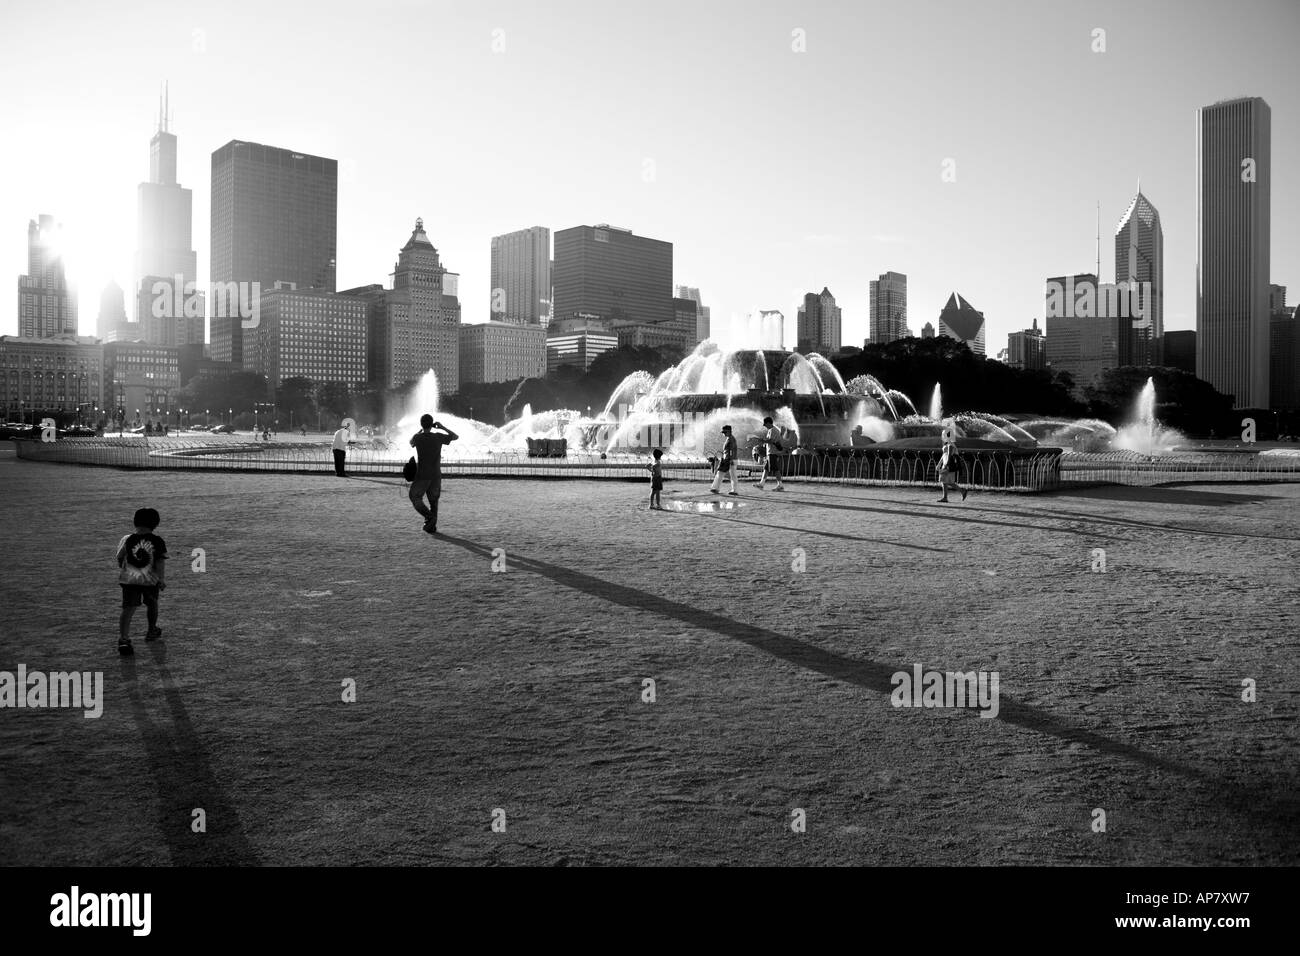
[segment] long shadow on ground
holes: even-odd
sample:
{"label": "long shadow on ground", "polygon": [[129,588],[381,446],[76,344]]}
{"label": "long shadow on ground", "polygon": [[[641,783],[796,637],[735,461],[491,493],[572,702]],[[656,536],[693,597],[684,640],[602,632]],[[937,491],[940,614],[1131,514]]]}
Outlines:
{"label": "long shadow on ground", "polygon": [[[172,866],[226,865],[231,866],[256,866],[260,861],[244,833],[234,807],[217,780],[174,681],[166,667],[165,645],[159,641],[148,645],[174,730],[151,718],[141,689],[134,657],[121,659],[122,683],[128,695],[132,717],[143,740],[159,798],[158,828],[169,851]],[[193,810],[202,808],[205,813],[206,832],[192,832]]]}
{"label": "long shadow on ground", "polygon": [[[796,666],[814,670],[829,677],[886,695],[893,691],[892,674],[910,668],[851,658],[768,629],[742,622],[651,593],[516,553],[510,557],[514,569],[538,574],[558,584],[636,610],[653,613],[737,640]],[[1277,833],[1280,845],[1292,850],[1300,827],[1300,802],[1291,797],[1284,801],[1261,799],[1261,793],[1228,777],[1217,776],[1070,723],[1044,710],[1001,696],[999,718],[1031,731],[1088,747],[1101,754],[1133,761],[1153,770],[1175,774],[1191,782],[1219,810],[1231,809],[1252,818],[1255,825]],[[492,548],[466,539],[444,535],[440,538],[488,561],[492,561]]]}

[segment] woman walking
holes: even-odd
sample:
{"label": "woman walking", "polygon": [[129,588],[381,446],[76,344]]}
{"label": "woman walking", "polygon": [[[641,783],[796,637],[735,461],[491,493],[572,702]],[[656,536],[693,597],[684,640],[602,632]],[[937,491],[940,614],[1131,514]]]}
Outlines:
{"label": "woman walking", "polygon": [[938,466],[938,471],[942,494],[939,503],[948,503],[948,487],[955,488],[961,492],[962,501],[966,501],[967,489],[959,487],[957,476],[959,457],[955,442],[946,441],[943,446]]}

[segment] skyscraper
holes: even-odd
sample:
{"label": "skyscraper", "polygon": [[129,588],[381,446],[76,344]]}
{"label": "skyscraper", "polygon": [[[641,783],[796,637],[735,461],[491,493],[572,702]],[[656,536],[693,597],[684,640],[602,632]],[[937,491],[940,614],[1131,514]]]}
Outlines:
{"label": "skyscraper", "polygon": [[797,315],[796,349],[802,353],[815,352],[830,354],[838,352],[842,345],[842,311],[828,288],[824,287],[821,293],[807,293]]}
{"label": "skyscraper", "polygon": [[202,347],[205,340],[204,319],[198,298],[187,311],[185,305],[187,284],[197,280],[197,254],[192,248],[192,192],[177,183],[177,137],[171,131],[166,95],[160,99],[158,127],[150,143],[150,165],[149,180],[138,185],[138,244],[135,260],[135,321],[139,324],[136,330],[147,342],[160,345]]}
{"label": "skyscraper", "polygon": [[945,335],[966,343],[973,352],[981,356],[985,356],[985,318],[983,313],[975,309],[955,291],[950,297],[940,315],[938,326],[938,335]]}
{"label": "skyscraper", "polygon": [[1047,282],[1045,332],[1046,359],[1054,371],[1068,371],[1079,388],[1094,383],[1106,370],[1121,366],[1121,341],[1130,322],[1127,308],[1119,308],[1116,286],[1099,284],[1096,275],[1090,273],[1048,278]]}
{"label": "skyscraper", "polygon": [[284,289],[264,291],[260,301],[259,324],[255,331],[258,343],[256,371],[266,376],[270,388],[279,387],[287,378],[307,378],[317,384],[340,383],[353,390],[367,380],[367,340],[368,302],[362,297],[311,290]]}
{"label": "skyscraper", "polygon": [[1222,393],[1234,396],[1234,407],[1266,408],[1269,401],[1269,308],[1271,161],[1271,109],[1261,97],[1223,101],[1197,110],[1197,218],[1198,240],[1197,283],[1197,374]]}
{"label": "skyscraper", "polygon": [[212,153],[211,250],[211,280],[213,284],[211,358],[250,368],[249,357],[244,355],[242,321],[226,297],[235,290],[227,283],[257,283],[269,291],[278,281],[298,288],[335,292],[338,177],[338,161],[254,143],[232,141]]}
{"label": "skyscraper", "polygon": [[1006,364],[1010,366],[1032,371],[1046,369],[1046,355],[1045,338],[1035,318],[1030,329],[1009,333]]}
{"label": "skyscraper", "polygon": [[460,385],[508,381],[545,375],[547,366],[547,331],[540,323],[492,322],[461,325],[459,331],[459,367]]}
{"label": "skyscraper", "polygon": [[1194,375],[1196,374],[1196,332],[1192,330],[1173,330],[1165,333],[1162,345],[1162,362],[1167,367],[1180,369]]}
{"label": "skyscraper", "polygon": [[890,271],[880,275],[877,280],[872,280],[869,285],[870,297],[870,343],[882,345],[907,336],[907,294],[906,275]]}
{"label": "skyscraper", "polygon": [[30,220],[28,230],[28,272],[18,279],[18,337],[35,338],[48,338],[58,335],[77,334],[77,300],[75,292],[68,284],[59,247],[61,229],[52,216],[41,214],[38,221]]}
{"label": "skyscraper", "polygon": [[372,384],[385,388],[396,387],[420,379],[430,368],[448,391],[459,386],[459,369],[461,309],[457,294],[458,275],[450,272],[441,264],[439,253],[427,236],[422,218],[417,218],[411,236],[399,252],[391,291],[375,285],[349,290],[345,294],[363,298],[369,303],[367,377]]}
{"label": "skyscraper", "polygon": [[550,230],[536,226],[491,238],[492,320],[523,324],[545,324],[549,320],[551,289]]}
{"label": "skyscraper", "polygon": [[682,285],[677,285],[675,293],[677,298],[688,299],[696,303],[696,330],[695,334],[696,342],[701,342],[711,337],[711,312],[710,307],[703,305],[699,288]]}
{"label": "skyscraper", "polygon": [[1300,321],[1296,318],[1297,309],[1286,305],[1286,286],[1270,285],[1270,409],[1300,410]]}
{"label": "skyscraper", "polygon": [[97,319],[96,336],[104,342],[114,341],[123,336],[126,331],[123,327],[128,325],[125,309],[125,296],[121,286],[111,279],[102,289]]}
{"label": "skyscraper", "polygon": [[1140,187],[1118,225],[1115,238],[1115,284],[1136,290],[1138,298],[1131,301],[1140,306],[1141,317],[1133,317],[1120,344],[1120,365],[1157,366],[1162,364],[1160,353],[1163,336],[1163,234],[1158,211],[1141,192]]}
{"label": "skyscraper", "polygon": [[671,322],[673,318],[673,248],[670,242],[634,235],[630,230],[601,224],[596,226],[579,226],[558,231],[554,235],[554,297],[553,322],[583,316],[595,316],[609,324]]}

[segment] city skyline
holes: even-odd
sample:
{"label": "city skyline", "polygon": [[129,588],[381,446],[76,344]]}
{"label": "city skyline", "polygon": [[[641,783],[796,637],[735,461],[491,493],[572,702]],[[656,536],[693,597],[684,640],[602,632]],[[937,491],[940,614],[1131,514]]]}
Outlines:
{"label": "city skyline", "polygon": [[[936,315],[954,287],[982,303],[991,351],[1041,313],[1041,276],[1080,273],[1092,266],[1095,203],[1106,222],[1120,219],[1138,177],[1165,221],[1166,329],[1195,327],[1194,115],[1199,107],[1245,93],[1265,98],[1279,117],[1273,145],[1280,170],[1300,146],[1300,65],[1286,52],[1300,13],[1287,3],[1260,4],[1251,18],[1208,4],[1097,5],[1084,13],[1064,5],[1024,4],[996,19],[957,4],[931,3],[924,18],[891,8],[838,11],[827,5],[787,14],[770,5],[719,4],[704,11],[669,2],[653,15],[605,12],[587,3],[560,3],[550,16],[522,5],[472,12],[389,2],[413,23],[387,63],[345,55],[344,8],[323,4],[309,31],[324,87],[299,89],[294,57],[264,56],[286,14],[257,7],[136,5],[158,31],[135,31],[108,6],[6,13],[28,31],[68,31],[60,56],[77,59],[76,76],[29,68],[34,54],[12,29],[1,42],[0,73],[41,108],[15,95],[3,110],[17,140],[46,144],[13,156],[23,187],[0,198],[0,260],[21,272],[23,223],[43,212],[64,223],[70,237],[69,270],[83,301],[94,302],[108,278],[130,290],[134,186],[142,180],[138,143],[154,127],[159,82],[171,82],[171,131],[182,138],[177,179],[193,187],[200,288],[208,282],[209,155],[230,139],[273,144],[339,160],[338,288],[368,284],[388,274],[390,237],[420,215],[460,269],[466,322],[490,319],[490,238],[538,223],[554,231],[605,221],[674,243],[674,283],[707,288],[716,319],[776,308],[792,316],[805,291],[830,286],[844,311],[844,345],[868,338],[870,279],[885,270],[907,273],[912,312]],[[539,66],[557,93],[540,116],[514,119],[526,131],[590,129],[589,114],[623,102],[599,131],[603,149],[530,151],[527,162],[495,155],[491,101]],[[402,113],[385,101],[412,59],[453,94],[440,98],[438,133],[417,137],[417,147],[371,132]],[[691,67],[648,84],[622,76],[595,83],[562,53],[627,43],[636,30],[631,72],[643,72],[669,49]],[[1272,281],[1293,286],[1300,255],[1300,186],[1283,174],[1273,186]],[[793,128],[811,118],[843,130],[843,149],[808,157],[770,132],[773,119]],[[890,154],[862,152],[866,115],[908,130]],[[979,83],[965,82],[965,54],[996,60],[1009,49],[1020,57],[1014,64],[988,63]],[[703,147],[663,137],[665,123],[685,119],[705,133]],[[436,62],[423,54],[422,25],[456,40]],[[896,41],[861,64],[860,44],[888,30]],[[926,73],[918,73],[905,51],[928,49]],[[1009,260],[1005,247],[1032,233],[1033,243]],[[1137,111],[1125,95],[1135,83],[1147,90]],[[82,88],[86,73],[102,78],[103,90]],[[1096,28],[1105,30],[1105,52],[1094,52]],[[947,159],[954,160],[955,182],[941,179]],[[16,332],[13,315],[4,315],[0,334]],[[95,142],[95,163],[86,163],[84,143]]]}

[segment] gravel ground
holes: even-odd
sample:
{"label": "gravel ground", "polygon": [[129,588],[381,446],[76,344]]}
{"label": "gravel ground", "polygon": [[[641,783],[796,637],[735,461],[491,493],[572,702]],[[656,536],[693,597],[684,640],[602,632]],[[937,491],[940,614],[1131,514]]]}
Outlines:
{"label": "gravel ground", "polygon": [[[933,490],[804,485],[716,500],[701,483],[669,482],[663,513],[646,510],[648,483],[447,479],[438,538],[424,534],[399,481],[325,476],[140,473],[19,461],[0,451],[0,510],[11,535],[2,555],[0,671],[103,671],[103,717],[66,709],[0,709],[0,864],[1293,864],[1300,862],[1296,656],[1300,485],[1114,488],[1035,496],[983,494],[941,506]],[[172,557],[161,615],[164,640],[145,645],[141,612],[134,660],[114,652],[118,596],[112,549],[140,506],[158,507]],[[924,669],[999,673],[998,717],[968,709],[891,707],[892,674]],[[1106,573],[1092,572],[1093,549],[1105,549]],[[206,571],[191,570],[192,549],[204,548]],[[1256,681],[1257,701],[1243,702],[1243,679]],[[194,809],[203,809],[207,831],[194,833]],[[355,702],[342,701],[344,681],[355,681]]]}

